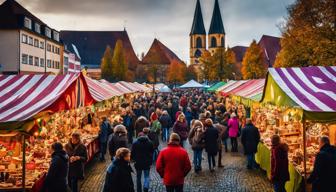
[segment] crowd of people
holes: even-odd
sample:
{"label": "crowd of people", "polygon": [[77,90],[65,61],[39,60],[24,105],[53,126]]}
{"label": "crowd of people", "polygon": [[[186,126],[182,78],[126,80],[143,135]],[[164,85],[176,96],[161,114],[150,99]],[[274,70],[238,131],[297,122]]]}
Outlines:
{"label": "crowd of people", "polygon": [[[112,162],[107,168],[105,181],[103,189],[104,192],[116,192],[149,191],[150,185],[150,172],[152,166],[163,179],[167,192],[178,192],[183,191],[184,179],[192,168],[191,161],[185,148],[189,143],[193,152],[193,169],[196,174],[204,170],[202,166],[203,152],[207,155],[209,172],[213,172],[222,167],[223,151],[229,152],[228,139],[231,143],[231,153],[237,153],[239,148],[238,138],[240,137],[244,152],[247,157],[247,169],[253,170],[259,168],[254,158],[260,138],[259,131],[248,117],[238,117],[235,105],[229,109],[225,106],[225,98],[218,97],[214,94],[196,90],[190,90],[185,92],[177,91],[167,94],[157,94],[153,96],[140,96],[130,103],[122,103],[121,118],[120,122],[109,122],[105,116],[100,126],[99,140],[100,144],[100,160],[104,162],[108,151]],[[77,182],[84,177],[84,164],[87,158],[85,146],[81,143],[79,133],[74,133],[71,140],[64,148],[59,142],[52,145],[53,152],[51,166],[46,178],[45,187],[46,191],[65,191],[69,186],[73,192],[78,192]],[[271,164],[271,179],[276,192],[285,192],[285,183],[289,180],[288,165],[288,146],[281,142],[279,135],[274,135],[272,139]],[[308,181],[312,183],[315,191],[325,191],[332,183],[328,171],[327,161],[335,161],[335,149],[331,146],[327,137],[322,137],[321,142],[321,150],[316,159],[314,171]],[[136,186],[133,181],[132,174],[136,174]],[[135,172],[130,166],[134,163]]]}

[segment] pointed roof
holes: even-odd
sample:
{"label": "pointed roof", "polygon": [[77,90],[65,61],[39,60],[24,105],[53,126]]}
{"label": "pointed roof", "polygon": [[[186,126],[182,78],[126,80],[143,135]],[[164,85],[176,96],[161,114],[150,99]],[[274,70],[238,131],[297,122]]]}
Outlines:
{"label": "pointed roof", "polygon": [[276,37],[267,35],[263,35],[258,43],[258,44],[261,48],[263,50],[264,62],[268,65],[266,66],[272,67],[275,61],[277,55],[281,48],[280,40],[282,40],[278,37]]}
{"label": "pointed roof", "polygon": [[76,45],[76,47],[80,55],[82,64],[83,66],[87,66],[89,68],[100,68],[101,60],[107,45],[109,45],[113,51],[115,47],[117,40],[121,40],[123,44],[123,48],[128,66],[129,70],[136,71],[137,66],[140,62],[135,53],[131,42],[128,35],[127,31],[69,31],[65,30],[60,32],[60,37],[64,44],[70,45],[72,44]]}
{"label": "pointed roof", "polygon": [[206,33],[203,20],[202,12],[200,2],[201,1],[197,0],[196,7],[195,11],[194,16],[192,27],[190,34],[190,35],[199,34],[203,34],[205,35]]}
{"label": "pointed roof", "polygon": [[178,56],[172,51],[157,39],[154,39],[154,40],[149,50],[145,56],[144,57],[142,61],[145,64],[150,64],[154,63],[159,64],[165,64],[169,65],[173,60],[178,60],[176,61],[182,62]]}
{"label": "pointed roof", "polygon": [[23,17],[28,17],[34,21],[39,23],[43,25],[47,25],[26,9],[24,7],[14,0],[7,0],[1,4],[0,7],[0,28],[3,29],[15,29],[20,28],[23,26],[19,22],[23,21]]}
{"label": "pointed roof", "polygon": [[215,0],[215,4],[212,17],[210,28],[209,30],[209,34],[225,34],[225,32],[222,19],[220,10],[218,0]]}

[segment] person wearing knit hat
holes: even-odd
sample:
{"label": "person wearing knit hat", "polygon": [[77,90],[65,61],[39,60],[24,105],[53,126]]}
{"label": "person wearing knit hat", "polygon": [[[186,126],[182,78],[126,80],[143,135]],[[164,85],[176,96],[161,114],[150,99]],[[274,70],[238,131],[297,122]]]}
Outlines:
{"label": "person wearing knit hat", "polygon": [[178,134],[172,133],[170,136],[170,141],[167,147],[162,150],[159,155],[156,164],[156,170],[163,179],[163,182],[166,187],[167,191],[183,191],[184,177],[189,173],[191,169],[191,165],[187,151],[180,146],[180,138]]}
{"label": "person wearing knit hat", "polygon": [[194,169],[196,173],[197,173],[202,170],[201,164],[202,160],[202,153],[204,146],[205,148],[205,143],[204,136],[205,132],[204,127],[202,122],[198,120],[193,120],[191,129],[188,139],[190,144],[191,144],[194,155],[193,161],[194,163]]}

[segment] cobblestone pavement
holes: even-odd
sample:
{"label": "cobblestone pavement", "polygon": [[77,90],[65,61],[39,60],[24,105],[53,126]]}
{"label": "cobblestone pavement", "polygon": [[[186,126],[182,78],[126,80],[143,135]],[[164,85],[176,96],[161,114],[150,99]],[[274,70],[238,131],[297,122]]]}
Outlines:
{"label": "cobblestone pavement", "polygon": [[[211,190],[211,192],[272,192],[272,186],[263,171],[259,170],[246,170],[246,159],[242,153],[226,153],[224,152],[222,161],[223,161],[224,168],[216,168],[215,172],[211,173],[208,169],[206,155],[203,151],[203,159],[202,163],[203,171],[197,175],[193,170],[186,177],[184,189],[185,192],[203,192]],[[111,161],[101,162],[95,160],[87,166],[86,173],[86,179],[81,184],[81,192],[101,192],[104,181],[106,168]],[[154,166],[151,167],[151,178],[150,191],[157,192],[165,191],[161,178],[156,172]],[[187,149],[192,162],[192,151],[188,145]],[[136,183],[135,176],[134,174],[133,179],[134,183]]]}

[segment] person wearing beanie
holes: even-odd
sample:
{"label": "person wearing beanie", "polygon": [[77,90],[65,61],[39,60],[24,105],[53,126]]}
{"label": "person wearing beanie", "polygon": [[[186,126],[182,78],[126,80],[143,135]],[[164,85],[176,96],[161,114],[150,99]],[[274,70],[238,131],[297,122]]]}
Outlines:
{"label": "person wearing beanie", "polygon": [[183,191],[184,179],[191,170],[191,165],[187,151],[180,146],[180,136],[175,133],[171,133],[169,141],[168,146],[161,151],[158,157],[156,164],[156,170],[163,179],[163,182],[166,187],[166,191]]}
{"label": "person wearing beanie", "polygon": [[193,151],[194,155],[193,161],[194,163],[194,169],[196,173],[197,173],[202,170],[201,164],[202,160],[202,153],[203,149],[205,146],[205,130],[202,122],[198,120],[192,120],[192,124],[188,139]]}
{"label": "person wearing beanie", "polygon": [[213,121],[209,118],[205,120],[205,125],[206,129],[205,134],[205,148],[208,155],[208,159],[209,169],[212,173],[214,171],[214,167],[216,166],[215,156],[217,155],[219,149],[218,144],[219,132],[213,125]]}
{"label": "person wearing beanie", "polygon": [[[132,146],[131,153],[131,159],[135,162],[134,166],[136,170],[136,174],[137,192],[142,192],[142,188],[144,192],[148,192],[150,184],[150,167],[152,163],[153,157],[154,148],[153,144],[148,137],[149,129],[145,127],[143,132],[139,133],[139,136],[135,141]],[[144,176],[144,180],[143,187],[141,181],[142,176],[142,172]]]}

